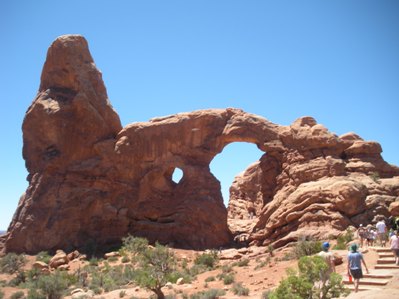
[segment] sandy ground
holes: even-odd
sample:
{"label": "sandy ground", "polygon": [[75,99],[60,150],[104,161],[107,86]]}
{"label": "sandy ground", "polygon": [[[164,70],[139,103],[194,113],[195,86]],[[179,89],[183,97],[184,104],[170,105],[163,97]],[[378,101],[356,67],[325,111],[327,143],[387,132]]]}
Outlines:
{"label": "sandy ground", "polygon": [[[200,274],[195,281],[190,284],[176,285],[174,284],[163,289],[165,294],[180,294],[184,293],[188,295],[201,291],[216,288],[226,290],[226,295],[222,298],[261,298],[262,293],[275,287],[286,275],[287,268],[296,268],[297,261],[293,260],[282,260],[286,252],[282,251],[276,252],[272,258],[266,250],[262,248],[256,256],[246,256],[249,260],[249,265],[241,267],[235,266],[234,271],[235,282],[240,282],[245,287],[250,289],[249,296],[243,297],[239,297],[235,295],[230,291],[231,285],[224,285],[222,281],[215,279],[215,281],[205,282],[206,279],[212,276],[215,277],[222,272],[220,268]],[[391,282],[381,290],[377,291],[366,291],[355,294],[351,294],[346,298],[353,299],[359,299],[364,298],[371,299],[388,298],[390,299],[399,298],[399,271]],[[138,298],[148,298],[152,293],[130,284],[126,288],[113,291],[105,294],[97,295],[93,298],[103,298],[107,299],[120,298],[122,293],[124,298],[130,298],[134,296]],[[365,259],[368,266],[371,272],[376,263],[378,256],[375,251],[370,250],[364,253]],[[185,258],[189,260],[194,260],[196,255],[202,253],[200,252],[185,250],[175,250],[177,257],[181,259]],[[343,257],[344,263],[336,267],[337,272],[345,276],[346,274],[346,266],[345,259],[348,251],[332,251]],[[5,295],[4,299],[8,299],[13,294],[22,289],[7,287],[1,288]],[[82,268],[86,262],[78,261],[74,261],[70,263],[72,272],[79,268]],[[27,256],[29,262],[24,268],[29,269],[35,260],[35,256]],[[232,264],[235,260],[221,260],[220,265]],[[0,274],[0,280],[10,280],[11,276]],[[260,263],[267,261],[264,266],[259,267]]]}

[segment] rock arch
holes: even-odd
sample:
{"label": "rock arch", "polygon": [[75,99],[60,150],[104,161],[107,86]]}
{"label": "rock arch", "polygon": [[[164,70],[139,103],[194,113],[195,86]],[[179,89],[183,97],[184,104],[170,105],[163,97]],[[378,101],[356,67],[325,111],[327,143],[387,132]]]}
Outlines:
{"label": "rock arch", "polygon": [[[259,207],[259,219],[247,237],[252,244],[281,246],[295,239],[298,234],[305,232],[315,235],[338,232],[348,225],[371,219],[377,213],[388,213],[380,201],[388,205],[399,196],[398,168],[385,163],[380,156],[381,148],[377,142],[366,142],[354,134],[337,137],[310,117],[300,118],[290,126],[281,126],[270,122],[264,118],[238,109],[203,110],[152,119],[148,122],[130,124],[122,129],[118,116],[109,102],[100,72],[96,69],[84,37],[69,34],[56,39],[49,49],[43,70],[39,92],[26,114],[23,125],[24,148],[23,153],[29,173],[29,186],[21,199],[7,233],[1,240],[6,251],[35,253],[41,250],[83,248],[88,240],[104,246],[117,243],[128,234],[139,235],[175,246],[190,248],[213,248],[229,244],[233,238],[227,226],[227,211],[223,204],[219,182],[210,171],[209,163],[228,143],[242,141],[254,143],[266,153],[258,164],[244,173],[243,182],[252,183],[249,172],[258,172],[261,184],[252,185],[260,191],[263,205]],[[170,181],[171,172],[176,166],[184,171],[184,177],[178,185]],[[384,188],[377,187],[368,177],[369,171],[378,171]],[[379,196],[379,201],[373,200],[370,195]]]}

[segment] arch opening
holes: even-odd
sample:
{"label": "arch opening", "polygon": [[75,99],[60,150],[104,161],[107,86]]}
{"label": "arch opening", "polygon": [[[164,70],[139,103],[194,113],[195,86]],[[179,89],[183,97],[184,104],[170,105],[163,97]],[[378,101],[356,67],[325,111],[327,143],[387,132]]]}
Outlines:
{"label": "arch opening", "polygon": [[181,169],[177,167],[175,168],[174,169],[172,175],[172,181],[177,184],[182,180],[184,174],[182,169]]}
{"label": "arch opening", "polygon": [[213,174],[220,182],[224,205],[228,207],[230,196],[230,188],[236,177],[238,175],[245,171],[250,165],[258,161],[265,152],[261,151],[255,144],[246,142],[233,142],[224,147],[223,151],[214,157],[210,164],[210,169]]}

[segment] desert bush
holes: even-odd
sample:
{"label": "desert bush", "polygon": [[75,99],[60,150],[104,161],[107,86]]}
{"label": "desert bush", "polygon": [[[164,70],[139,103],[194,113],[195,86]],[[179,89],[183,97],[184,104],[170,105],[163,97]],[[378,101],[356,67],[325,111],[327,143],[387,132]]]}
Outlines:
{"label": "desert bush", "polygon": [[47,299],[46,296],[41,293],[36,289],[34,288],[30,288],[28,292],[27,299]]}
{"label": "desert bush", "polygon": [[126,293],[126,291],[125,290],[121,290],[119,293],[119,298],[121,298],[125,297]]}
{"label": "desert bush", "polygon": [[129,235],[129,236],[122,239],[123,244],[122,248],[131,253],[143,253],[148,247],[148,240],[144,238],[136,237]]}
{"label": "desert bush", "polygon": [[259,269],[264,267],[268,264],[270,263],[270,257],[267,257],[266,260],[262,261],[258,264],[255,266],[254,270],[259,270]]}
{"label": "desert bush", "polygon": [[339,250],[343,250],[347,249],[347,244],[353,240],[354,236],[354,235],[353,231],[349,228],[348,228],[345,233],[338,236],[337,239],[337,243],[334,247],[333,249]]}
{"label": "desert bush", "polygon": [[40,261],[45,263],[48,264],[49,264],[50,261],[52,257],[47,251],[43,251],[39,252],[36,256],[36,261]]}
{"label": "desert bush", "polygon": [[215,281],[215,277],[214,276],[210,276],[206,278],[205,281],[206,282],[208,282]]}
{"label": "desert bush", "polygon": [[0,290],[0,299],[3,299],[4,297],[4,292]]}
{"label": "desert bush", "polygon": [[17,272],[16,276],[9,281],[8,285],[14,287],[16,287],[26,282],[27,276],[26,278],[26,273],[24,271],[21,271]]}
{"label": "desert bush", "polygon": [[24,298],[25,295],[23,291],[17,291],[17,292],[12,294],[10,297],[10,299],[19,299]]}
{"label": "desert bush", "polygon": [[102,289],[107,292],[117,289],[133,280],[135,276],[135,272],[132,266],[128,265],[124,266],[123,265],[113,266],[106,265],[101,271],[97,271],[91,272],[91,278],[89,284],[89,288],[97,293],[101,293]]}
{"label": "desert bush", "polygon": [[217,251],[210,251],[212,252],[202,254],[197,256],[194,261],[194,264],[199,265],[203,265],[207,267],[209,269],[213,269],[216,265],[218,261],[218,256]]}
{"label": "desert bush", "polygon": [[245,259],[247,258],[243,259],[235,263],[234,262],[234,266],[243,267],[248,265],[249,263],[249,259]]}
{"label": "desert bush", "polygon": [[219,289],[209,289],[211,290],[204,291],[190,295],[190,299],[216,299],[226,294],[227,293],[223,290]]}
{"label": "desert bush", "polygon": [[107,259],[107,261],[113,263],[111,262],[116,262],[120,259],[118,257],[114,256],[110,257]]}
{"label": "desert bush", "polygon": [[272,290],[267,290],[263,292],[262,291],[261,299],[270,299],[271,291]]}
{"label": "desert bush", "polygon": [[302,237],[297,243],[295,247],[293,249],[292,254],[293,258],[299,259],[302,257],[306,256],[310,256],[321,251],[321,242],[319,241],[310,239],[308,240],[304,237]]}
{"label": "desert bush", "polygon": [[223,280],[223,283],[226,285],[228,285],[234,282],[235,278],[234,279],[234,274],[232,273],[221,273],[223,274],[219,274],[218,276],[220,280]]}
{"label": "desert bush", "polygon": [[249,294],[249,288],[245,288],[242,284],[243,283],[234,283],[232,289],[231,288],[232,292],[236,295],[243,296],[248,296]]}
{"label": "desert bush", "polygon": [[69,277],[68,273],[58,271],[51,275],[47,275],[39,276],[37,284],[38,288],[41,294],[47,297],[47,299],[58,299],[62,298],[64,293],[72,282],[73,281],[71,277]]}
{"label": "desert bush", "polygon": [[281,299],[285,298],[306,299],[320,299],[335,298],[343,295],[347,295],[347,292],[342,282],[342,277],[336,273],[331,274],[329,282],[323,286],[317,282],[320,280],[320,273],[327,270],[328,266],[324,260],[324,259],[318,256],[308,257],[310,256],[304,256],[299,259],[298,263],[299,273],[292,270],[287,271],[288,277],[280,282],[279,286],[273,291],[268,294],[268,299]]}
{"label": "desert bush", "polygon": [[21,269],[22,267],[26,262],[26,258],[22,255],[18,255],[14,253],[8,253],[8,254],[1,258],[0,261],[0,272],[2,273],[13,274]]}
{"label": "desert bush", "polygon": [[130,262],[130,261],[129,257],[125,256],[123,256],[121,260],[122,263],[126,263]]}
{"label": "desert bush", "polygon": [[222,269],[222,273],[228,273],[233,272],[233,265],[229,264],[225,264],[227,265],[223,265],[221,269]]}
{"label": "desert bush", "polygon": [[91,259],[90,257],[89,264],[91,266],[98,266],[100,261],[98,258],[94,257],[92,257]]}
{"label": "desert bush", "polygon": [[223,283],[226,285],[228,285],[234,282],[235,279],[233,274],[227,274],[223,279]]}
{"label": "desert bush", "polygon": [[273,245],[269,244],[271,245],[268,245],[267,249],[270,256],[273,256],[274,254],[274,249]]}

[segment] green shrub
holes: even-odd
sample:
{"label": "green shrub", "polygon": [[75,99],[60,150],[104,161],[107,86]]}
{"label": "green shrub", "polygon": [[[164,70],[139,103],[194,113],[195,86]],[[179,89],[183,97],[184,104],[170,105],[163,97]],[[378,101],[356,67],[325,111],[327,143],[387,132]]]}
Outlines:
{"label": "green shrub", "polygon": [[331,274],[329,282],[323,286],[319,283],[320,273],[327,270],[328,266],[324,260],[324,259],[318,256],[308,257],[310,256],[304,256],[299,259],[298,263],[299,273],[292,270],[287,271],[288,277],[281,281],[278,287],[273,291],[268,294],[268,299],[280,299],[284,298],[307,299],[319,299],[336,298],[348,294],[342,282],[342,277],[336,273]]}
{"label": "green shrub", "polygon": [[190,299],[216,299],[226,294],[227,293],[223,290],[219,289],[209,289],[211,290],[204,291],[190,295]]}
{"label": "green shrub", "polygon": [[222,273],[229,273],[233,271],[233,265],[229,264],[225,264],[227,265],[223,265],[222,268]]}
{"label": "green shrub", "polygon": [[242,284],[243,283],[234,283],[232,289],[231,288],[232,292],[236,295],[243,296],[248,296],[249,294],[249,288],[245,288]]}
{"label": "green shrub", "polygon": [[270,299],[271,297],[270,298],[271,292],[271,290],[267,290],[263,292],[262,291],[261,299]]}
{"label": "green shrub", "polygon": [[129,252],[134,253],[141,253],[148,249],[148,240],[144,238],[136,237],[129,235],[129,236],[122,239],[123,243],[123,248]]}
{"label": "green shrub", "polygon": [[230,273],[229,274],[225,274],[223,278],[223,281],[224,285],[228,285],[233,283],[235,279],[234,276],[234,274]]}
{"label": "green shrub", "polygon": [[243,259],[239,261],[234,264],[235,265],[239,267],[243,267],[248,265],[249,263],[249,259]]}
{"label": "green shrub", "polygon": [[[51,275],[47,275],[39,276],[37,280],[37,288],[40,292],[39,294],[44,295],[48,299],[58,299],[62,298],[65,291],[67,290],[68,286],[76,282],[76,279],[72,276],[65,272],[58,271]],[[29,299],[29,294],[28,297]]]}
{"label": "green shrub", "polygon": [[8,285],[14,287],[16,287],[23,283],[25,283],[27,278],[26,275],[27,274],[23,271],[19,271],[21,272],[17,272],[16,276],[9,281]]}
{"label": "green shrub", "polygon": [[92,257],[89,261],[89,265],[92,266],[98,266],[99,264],[99,259],[95,257]]}
{"label": "green shrub", "polygon": [[31,289],[29,289],[27,297],[27,299],[47,299],[45,295],[41,294],[37,289],[33,288]]}
{"label": "green shrub", "polygon": [[310,256],[321,251],[321,243],[320,241],[312,240],[313,239],[307,240],[306,238],[302,237],[297,243],[293,250],[292,254],[294,258],[299,259],[304,256]]}
{"label": "green shrub", "polygon": [[194,259],[194,264],[199,265],[203,265],[207,267],[209,269],[213,269],[216,265],[218,261],[218,258],[217,251],[212,251],[209,253],[204,253],[196,257],[195,261]]}
{"label": "green shrub", "polygon": [[0,299],[3,299],[4,297],[4,292],[0,290]]}
{"label": "green shrub", "polygon": [[22,291],[17,291],[17,292],[12,294],[10,298],[11,299],[20,299],[24,297],[24,292]]}
{"label": "green shrub", "polygon": [[348,228],[345,233],[346,234],[342,234],[337,237],[337,243],[334,247],[333,249],[339,250],[343,250],[347,249],[347,244],[353,240],[354,236],[354,234],[351,229]]}
{"label": "green shrub", "polygon": [[273,245],[269,244],[271,245],[268,245],[267,249],[270,256],[273,256],[274,254],[274,249]]}
{"label": "green shrub", "polygon": [[268,264],[270,263],[270,257],[267,257],[266,260],[262,261],[258,264],[255,266],[254,270],[259,270],[259,269],[264,267]]}
{"label": "green shrub", "polygon": [[21,269],[24,264],[26,263],[26,258],[22,255],[18,255],[14,253],[9,253],[0,259],[0,272],[2,273],[13,274]]}
{"label": "green shrub", "polygon": [[111,262],[116,262],[120,259],[116,256],[111,256],[113,257],[109,257],[107,260],[107,261],[113,263]]}
{"label": "green shrub", "polygon": [[52,257],[47,251],[42,251],[38,253],[36,257],[36,261],[40,261],[45,263],[48,264],[49,264],[50,261]]}
{"label": "green shrub", "polygon": [[210,276],[206,278],[205,281],[206,282],[208,282],[215,281],[215,277],[214,276]]}
{"label": "green shrub", "polygon": [[130,261],[129,257],[125,256],[123,256],[121,260],[122,263],[126,263],[130,262]]}

